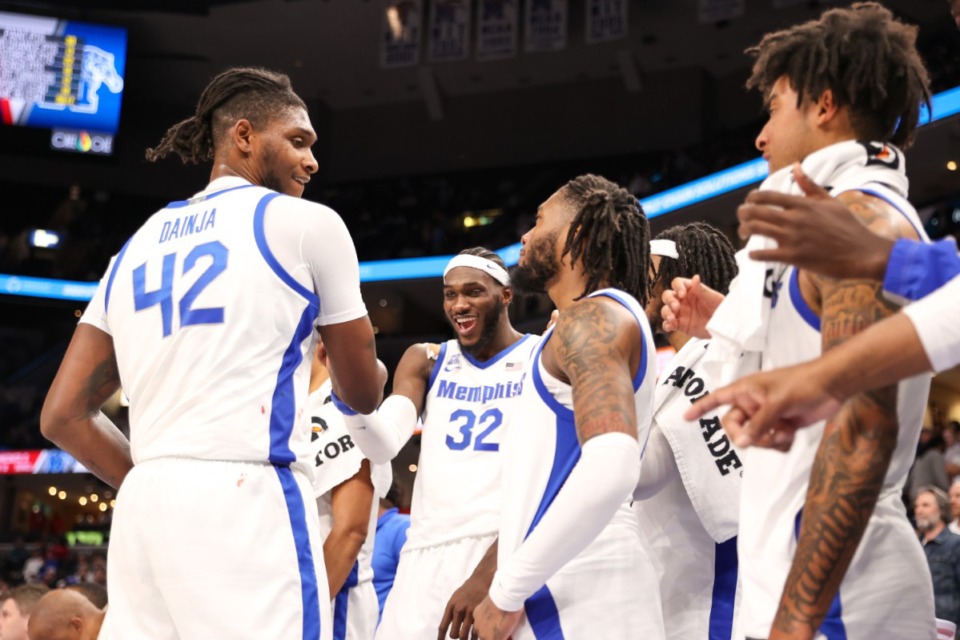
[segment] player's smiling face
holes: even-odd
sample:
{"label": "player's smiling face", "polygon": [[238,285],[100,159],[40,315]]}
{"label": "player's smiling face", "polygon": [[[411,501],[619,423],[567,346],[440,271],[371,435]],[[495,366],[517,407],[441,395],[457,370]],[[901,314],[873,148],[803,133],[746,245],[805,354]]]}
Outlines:
{"label": "player's smiling face", "polygon": [[318,165],[311,149],[317,138],[306,111],[300,108],[291,108],[280,114],[274,116],[264,129],[257,132],[259,143],[258,169],[259,183],[266,187],[286,195],[301,197],[311,175],[317,171]]}
{"label": "player's smiling face", "polygon": [[462,349],[474,356],[489,345],[496,333],[500,321],[510,297],[510,289],[502,286],[490,276],[482,271],[469,267],[456,267],[448,272],[444,278],[443,294],[444,298],[444,312],[456,334]]}

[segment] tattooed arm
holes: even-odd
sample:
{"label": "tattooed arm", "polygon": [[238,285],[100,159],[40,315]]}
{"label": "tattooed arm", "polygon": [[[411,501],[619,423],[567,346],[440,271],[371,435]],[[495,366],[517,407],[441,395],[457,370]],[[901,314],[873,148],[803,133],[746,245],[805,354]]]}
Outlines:
{"label": "tattooed arm", "polygon": [[41,412],[40,423],[42,434],[76,459],[99,478],[117,489],[132,466],[129,442],[116,426],[100,411],[101,405],[121,387],[112,339],[106,332],[82,322],[77,328],[46,398]]}
{"label": "tattooed arm", "polygon": [[[873,512],[897,442],[898,431],[896,386],[888,386],[857,395],[845,402],[839,412],[827,422],[813,465],[794,559],[782,596],[770,639],[800,639],[813,638],[837,593]],[[801,273],[801,289],[807,275],[805,297],[819,297],[823,352],[831,349],[896,311],[882,296],[880,283],[872,280],[840,280]],[[859,192],[841,194],[840,199],[876,233],[892,238],[914,234],[899,214],[883,201]]]}
{"label": "tattooed arm", "polygon": [[543,350],[543,366],[555,376],[568,379],[572,387],[576,429],[581,445],[579,458],[541,520],[513,555],[496,571],[488,596],[475,611],[475,627],[480,638],[498,640],[508,637],[519,623],[524,602],[545,584],[547,580],[585,549],[609,523],[619,507],[629,499],[639,477],[640,460],[632,379],[639,362],[642,346],[640,331],[632,315],[618,303],[608,298],[591,298],[576,302],[562,312],[552,335]]}

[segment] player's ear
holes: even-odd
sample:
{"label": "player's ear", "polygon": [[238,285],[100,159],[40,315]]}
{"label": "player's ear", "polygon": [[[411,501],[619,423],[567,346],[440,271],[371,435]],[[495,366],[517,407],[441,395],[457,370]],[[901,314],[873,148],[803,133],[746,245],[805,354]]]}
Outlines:
{"label": "player's ear", "polygon": [[504,305],[509,305],[512,300],[513,296],[513,289],[509,285],[501,287],[501,299]]}

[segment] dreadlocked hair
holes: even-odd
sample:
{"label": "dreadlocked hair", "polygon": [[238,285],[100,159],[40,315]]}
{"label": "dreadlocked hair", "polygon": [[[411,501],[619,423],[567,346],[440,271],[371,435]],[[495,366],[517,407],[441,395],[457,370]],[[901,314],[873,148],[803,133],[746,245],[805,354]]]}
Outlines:
{"label": "dreadlocked hair", "polygon": [[735,259],[735,249],[726,235],[711,225],[701,222],[694,222],[688,224],[671,227],[657,235],[655,240],[670,240],[675,243],[678,255],[677,259],[662,255],[655,281],[651,283],[651,289],[659,282],[668,288],[675,277],[690,278],[698,274],[704,284],[721,293],[726,294],[730,283],[739,271]]}
{"label": "dreadlocked hair", "polygon": [[798,96],[798,108],[806,97],[815,101],[828,88],[838,105],[849,108],[851,123],[857,138],[867,141],[890,142],[906,150],[912,142],[922,103],[930,109],[929,75],[915,46],[918,28],[895,19],[889,10],[874,2],[862,2],[849,7],[828,10],[817,20],[765,35],[759,44],[745,51],[756,59],[746,88],[758,88],[765,97],[779,78],[786,76]]}
{"label": "dreadlocked hair", "polygon": [[604,286],[616,287],[630,294],[645,307],[648,296],[649,244],[649,229],[647,220],[637,199],[628,191],[600,176],[586,174],[569,181],[562,189],[565,198],[575,211],[565,243],[563,255],[569,254],[572,262],[581,261],[587,280],[586,286],[578,299]]}
{"label": "dreadlocked hair", "polygon": [[288,75],[259,68],[233,68],[221,73],[210,82],[201,94],[194,115],[170,127],[158,145],[146,150],[146,159],[152,162],[165,157],[172,152],[180,156],[182,162],[195,164],[212,159],[218,142],[233,123],[242,118],[248,119],[256,129],[264,126],[271,116],[290,108],[306,108],[305,103],[293,91]]}
{"label": "dreadlocked hair", "polygon": [[470,255],[480,257],[491,261],[501,267],[506,271],[507,268],[502,258],[496,253],[484,247],[473,247],[461,251],[458,255]]}

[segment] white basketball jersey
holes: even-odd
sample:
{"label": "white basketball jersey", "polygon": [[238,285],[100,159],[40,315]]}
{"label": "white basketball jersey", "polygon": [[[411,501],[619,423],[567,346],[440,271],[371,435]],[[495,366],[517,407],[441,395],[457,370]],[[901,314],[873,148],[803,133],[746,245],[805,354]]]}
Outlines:
{"label": "white basketball jersey", "polygon": [[[485,362],[481,362],[461,350],[457,340],[450,340],[443,344],[431,374],[424,406],[420,456],[411,505],[411,525],[408,531],[406,550],[435,545],[467,537],[494,534],[499,527],[501,467],[500,444],[504,426],[515,410],[527,361],[538,340],[533,336],[527,335]],[[517,424],[523,428],[527,421],[520,419]]]}
{"label": "white basketball jersey", "polygon": [[[932,583],[923,553],[907,518],[900,494],[914,458],[930,385],[930,375],[922,375],[900,382],[897,393],[898,440],[877,504],[842,584],[819,633],[829,639],[934,638]],[[739,549],[743,594],[742,627],[747,637],[767,637],[792,563],[812,466],[824,432],[824,421],[797,431],[792,447],[787,453],[750,447],[744,454]],[[775,272],[767,345],[762,354],[762,370],[770,370],[805,362],[821,355],[820,320],[803,300],[796,268],[779,266]],[[871,185],[863,191],[884,199],[904,214],[923,239],[927,239],[910,203],[880,185]]]}
{"label": "white basketball jersey", "polygon": [[[308,459],[309,430],[303,420],[315,326],[359,318],[366,314],[359,292],[355,251],[341,219],[333,211],[319,205],[281,195],[238,178],[220,178],[191,200],[172,203],[149,218],[116,256],[82,319],[112,335],[123,388],[130,401],[131,447],[134,463],[165,456],[287,464]],[[343,254],[339,274],[329,256]],[[323,286],[331,277],[339,277],[345,284]],[[325,237],[332,247],[315,243],[317,237]]]}
{"label": "white basketball jersey", "polygon": [[[576,430],[573,409],[572,388],[549,374],[543,366],[541,356],[543,348],[553,335],[552,327],[542,337],[531,357],[515,419],[505,434],[503,446],[503,504],[497,560],[502,564],[508,561],[543,517],[579,459],[581,452]],[[656,372],[655,346],[643,309],[636,300],[624,292],[616,289],[605,289],[592,293],[589,297],[606,296],[619,302],[632,312],[640,326],[643,343],[640,363],[633,380],[639,444],[643,450],[650,431]],[[626,495],[625,500],[603,532],[579,555],[567,567],[591,565],[591,557],[595,548],[604,544],[606,538],[620,535],[619,528],[635,533],[637,524]],[[552,597],[545,588],[527,600],[528,619],[535,632],[539,623],[537,611],[557,611],[556,604],[543,605],[538,599]]]}

